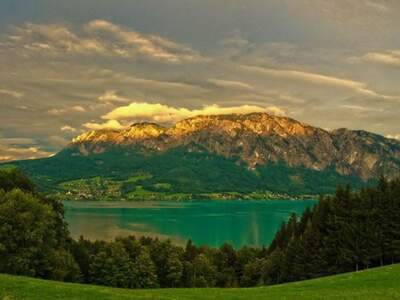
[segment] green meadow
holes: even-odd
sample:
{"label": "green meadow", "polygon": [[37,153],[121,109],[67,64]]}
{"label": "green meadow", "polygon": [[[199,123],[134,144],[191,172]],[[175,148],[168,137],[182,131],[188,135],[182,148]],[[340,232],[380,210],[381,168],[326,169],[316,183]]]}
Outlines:
{"label": "green meadow", "polygon": [[215,288],[207,289],[164,289],[132,290],[111,288],[89,285],[64,283],[6,275],[0,275],[0,300],[12,300],[35,299],[39,300],[90,299],[100,300],[107,299],[170,300],[238,300],[293,299],[299,300],[304,299],[361,299],[365,300],[372,299],[400,299],[400,264],[362,271],[298,282],[267,287],[232,289],[219,289]]}

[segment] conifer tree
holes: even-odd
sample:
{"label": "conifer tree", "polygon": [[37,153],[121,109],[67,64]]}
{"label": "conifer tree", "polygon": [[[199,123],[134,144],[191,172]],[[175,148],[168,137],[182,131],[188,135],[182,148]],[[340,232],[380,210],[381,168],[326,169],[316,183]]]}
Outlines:
{"label": "conifer tree", "polygon": [[176,251],[172,251],[174,252],[170,252],[166,260],[165,269],[166,269],[165,276],[165,285],[168,287],[179,287],[183,285],[182,283],[183,269],[183,264],[179,255]]}
{"label": "conifer tree", "polygon": [[193,264],[193,283],[195,287],[211,287],[215,286],[216,274],[216,270],[215,268],[208,257],[204,254],[200,254],[194,259]]}
{"label": "conifer tree", "polygon": [[150,256],[149,251],[147,247],[143,247],[137,259],[135,266],[137,273],[136,283],[137,287],[142,288],[155,288],[159,286],[156,270],[156,267]]}

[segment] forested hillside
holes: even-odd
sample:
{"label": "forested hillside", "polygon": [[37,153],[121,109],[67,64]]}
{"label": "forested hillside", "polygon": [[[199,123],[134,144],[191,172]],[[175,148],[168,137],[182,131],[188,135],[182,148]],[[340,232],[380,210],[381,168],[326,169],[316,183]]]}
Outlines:
{"label": "forested hillside", "polygon": [[251,170],[243,163],[239,163],[233,159],[205,152],[192,152],[185,148],[178,148],[159,153],[155,152],[144,153],[136,149],[126,149],[110,148],[107,152],[82,156],[76,156],[68,148],[53,157],[35,160],[19,161],[11,163],[5,166],[18,168],[31,177],[38,186],[39,190],[58,199],[73,200],[159,200],[166,199],[177,200],[200,199],[217,199],[221,198],[244,199],[292,198],[299,195],[316,195],[330,193],[334,193],[336,185],[350,183],[354,186],[361,187],[366,186],[369,182],[365,182],[358,177],[341,175],[331,168],[320,171],[299,167],[290,167],[283,163],[270,163],[259,166],[255,170]]}
{"label": "forested hillside", "polygon": [[300,217],[292,216],[288,222],[282,226],[276,235],[268,250],[269,264],[268,262],[266,272],[270,282],[281,282],[292,281],[338,273],[363,269],[400,262],[400,180],[391,181],[381,178],[376,188],[369,188],[354,192],[348,186],[338,188],[335,196],[323,197],[313,209],[307,211]]}
{"label": "forested hillside", "polygon": [[388,181],[382,177],[376,188],[370,188],[354,192],[348,187],[338,189],[335,196],[322,198],[314,208],[305,212],[301,217],[292,216],[281,228],[270,246],[262,248],[245,247],[237,249],[225,244],[218,248],[193,245],[189,240],[185,248],[168,242],[150,238],[119,238],[112,242],[86,240],[82,238],[77,241],[70,238],[63,220],[63,209],[59,202],[47,199],[33,191],[30,181],[17,171],[1,171],[0,194],[0,273],[5,273],[43,278],[129,288],[178,287],[246,287],[281,283],[370,268],[400,262],[400,180]]}

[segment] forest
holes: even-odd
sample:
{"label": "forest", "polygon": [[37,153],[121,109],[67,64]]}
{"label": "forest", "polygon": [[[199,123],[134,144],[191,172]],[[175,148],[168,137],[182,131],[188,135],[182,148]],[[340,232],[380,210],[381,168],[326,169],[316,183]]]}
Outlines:
{"label": "forest", "polygon": [[292,215],[287,222],[282,224],[273,241],[268,247],[257,248],[247,247],[236,249],[226,243],[218,248],[193,245],[190,239],[184,247],[175,245],[170,241],[144,237],[138,238],[134,237],[118,238],[111,242],[86,240],[83,236],[78,241],[71,238],[65,221],[62,203],[41,195],[29,179],[18,170],[0,170],[0,273],[19,275],[70,282],[88,283],[116,287],[132,288],[201,287],[246,287],[276,284],[371,268],[400,262],[400,179],[388,180],[382,177],[375,187],[352,190],[350,186],[338,187],[334,195],[321,197],[317,204],[300,216]]}

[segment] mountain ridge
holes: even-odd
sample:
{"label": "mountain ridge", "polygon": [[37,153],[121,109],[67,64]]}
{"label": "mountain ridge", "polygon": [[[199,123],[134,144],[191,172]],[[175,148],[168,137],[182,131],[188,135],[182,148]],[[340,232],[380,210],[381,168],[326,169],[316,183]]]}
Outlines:
{"label": "mountain ridge", "polygon": [[328,131],[288,118],[259,113],[246,114],[201,116],[183,120],[170,127],[161,126],[154,123],[136,123],[122,130],[109,130],[89,131],[75,138],[66,148],[50,158],[10,162],[0,167],[17,167],[30,176],[43,192],[59,199],[74,200],[167,200],[208,199],[294,199],[333,193],[338,185],[350,184],[358,189],[373,184],[381,174],[391,178],[400,176],[400,142],[373,133],[343,129]]}
{"label": "mountain ridge", "polygon": [[276,163],[281,161],[292,167],[303,167],[319,171],[326,169],[333,165],[340,175],[355,175],[365,180],[384,174],[391,176],[397,174],[400,170],[400,142],[370,132],[359,130],[351,130],[343,128],[329,131],[300,122],[288,117],[276,116],[265,113],[252,113],[250,114],[239,114],[199,116],[183,120],[170,127],[166,127],[153,123],[136,123],[124,130],[111,130],[91,131],[75,138],[68,148],[77,150],[74,155],[87,155],[91,153],[101,153],[107,150],[108,145],[124,147],[139,146],[144,150],[157,151],[165,151],[182,146],[188,147],[190,151],[198,151],[202,149],[215,154],[230,158],[237,157],[248,165],[249,169],[255,169],[257,165],[263,165],[269,162]]}

